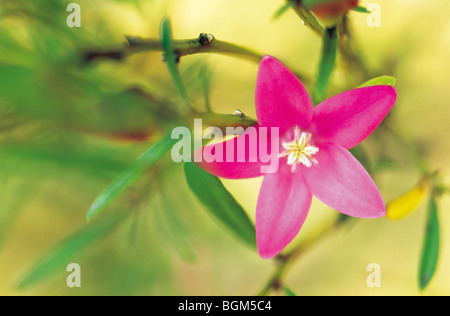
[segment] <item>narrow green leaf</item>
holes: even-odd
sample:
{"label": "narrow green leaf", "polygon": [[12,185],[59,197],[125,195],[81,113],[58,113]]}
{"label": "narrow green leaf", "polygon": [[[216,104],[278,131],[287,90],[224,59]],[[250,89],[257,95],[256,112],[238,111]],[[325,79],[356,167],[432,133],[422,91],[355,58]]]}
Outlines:
{"label": "narrow green leaf", "polygon": [[358,87],[359,88],[372,86],[381,85],[387,85],[395,87],[397,81],[395,77],[389,76],[382,76],[378,77],[371,79]]}
{"label": "narrow green leaf", "polygon": [[423,290],[425,289],[431,280],[435,272],[439,255],[440,234],[439,229],[439,221],[435,197],[436,196],[432,195],[430,201],[428,212],[428,219],[422,255],[419,278],[420,289]]}
{"label": "narrow green leaf", "polygon": [[281,287],[283,288],[283,290],[287,296],[289,296],[293,297],[297,296],[293,291],[286,286]]}
{"label": "narrow green leaf", "polygon": [[279,8],[274,14],[272,18],[272,20],[276,20],[278,19],[291,8],[294,4],[293,2],[289,1],[288,1]]}
{"label": "narrow green leaf", "polygon": [[189,187],[199,200],[205,207],[208,213],[228,227],[233,233],[248,245],[255,249],[256,246],[256,238],[255,229],[248,216],[244,210],[227,190],[219,179],[198,167],[193,163],[185,163],[184,168],[186,179]]}
{"label": "narrow green leaf", "polygon": [[164,18],[161,25],[161,38],[163,49],[164,58],[175,87],[177,91],[180,95],[185,103],[191,108],[191,105],[184,87],[178,67],[179,56],[177,56],[173,48],[172,38],[171,24],[169,18]]}
{"label": "narrow green leaf", "polygon": [[326,28],[323,38],[323,44],[322,55],[319,67],[319,70],[316,83],[315,88],[314,100],[316,104],[320,102],[324,99],[327,87],[331,77],[332,72],[334,68],[335,63],[337,54],[338,42],[338,33],[336,27]]}
{"label": "narrow green leaf", "polygon": [[366,8],[362,6],[357,6],[356,8],[352,9],[354,11],[364,13],[371,13],[371,11],[370,11]]}
{"label": "narrow green leaf", "polygon": [[99,239],[107,236],[125,216],[125,213],[109,215],[108,216],[96,221],[70,236],[59,244],[38,261],[34,263],[28,271],[20,278],[15,287],[20,290],[25,290],[37,285],[47,280],[51,276],[60,272],[64,272],[68,264],[74,263],[77,255],[87,247]]}
{"label": "narrow green leaf", "polygon": [[138,158],[138,160],[132,165],[126,169],[112,182],[108,186],[96,199],[91,206],[86,216],[88,221],[105,209],[111,202],[131,185],[146,171],[164,155],[178,140],[172,138],[170,133],[153,146]]}

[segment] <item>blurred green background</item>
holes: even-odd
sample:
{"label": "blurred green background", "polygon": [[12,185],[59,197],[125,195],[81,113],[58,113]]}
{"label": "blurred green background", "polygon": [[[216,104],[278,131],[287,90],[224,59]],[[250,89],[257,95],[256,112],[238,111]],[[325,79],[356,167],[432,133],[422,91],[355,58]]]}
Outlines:
{"label": "blurred green background", "polygon": [[[174,39],[196,38],[200,33],[210,33],[216,37],[278,58],[295,71],[314,77],[318,66],[321,48],[321,39],[304,26],[292,10],[274,21],[273,16],[283,0],[179,0],[77,1],[81,7],[81,28],[68,28],[66,7],[71,1],[16,1],[0,1],[0,295],[255,295],[274,271],[274,262],[261,260],[257,253],[244,246],[204,212],[185,184],[182,166],[172,164],[169,159],[161,161],[115,201],[97,221],[88,225],[85,220],[86,212],[99,193],[174,123],[183,119],[182,101],[177,94],[160,52],[136,54],[120,61],[100,60],[84,63],[85,52],[120,47],[128,36],[159,38],[160,19],[170,16]],[[389,119],[397,132],[418,145],[425,161],[449,183],[450,131],[450,3],[445,0],[362,0],[361,5],[377,3],[381,6],[382,28],[369,28],[366,23],[367,14],[351,12],[349,16],[356,41],[373,76],[388,75],[397,77],[398,100]],[[286,278],[286,283],[297,295],[419,295],[418,274],[426,221],[426,201],[414,213],[399,222],[382,219],[360,221],[324,240],[296,261]],[[254,93],[257,64],[232,57],[209,54],[182,57],[180,70],[194,106],[201,108],[203,101],[197,70],[206,66],[211,70],[210,100],[214,112],[230,114],[237,109],[254,118]],[[389,164],[372,175],[388,203],[412,187],[422,177],[388,135],[376,132],[363,144],[372,159],[384,158]],[[441,231],[441,250],[436,274],[423,295],[450,295],[449,195],[439,200]],[[30,287],[16,288],[16,284],[41,258],[68,237],[80,230],[87,237],[71,245],[70,261],[53,267],[47,277]],[[261,179],[223,182],[253,219]],[[310,215],[293,246],[336,217],[337,213],[315,200]],[[361,83],[339,62],[332,81],[337,92],[357,87]],[[82,288],[71,289],[66,286],[66,266],[72,262],[80,264],[82,271]],[[381,266],[382,288],[369,288],[366,283],[369,263],[377,263]],[[118,212],[129,215],[92,233],[89,227]]]}

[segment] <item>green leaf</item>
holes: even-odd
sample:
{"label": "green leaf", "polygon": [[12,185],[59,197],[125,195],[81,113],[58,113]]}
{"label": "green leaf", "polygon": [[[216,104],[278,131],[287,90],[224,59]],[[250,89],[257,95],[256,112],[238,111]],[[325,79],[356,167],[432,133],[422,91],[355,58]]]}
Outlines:
{"label": "green leaf", "polygon": [[130,186],[145,172],[165,154],[178,140],[172,138],[170,133],[153,146],[138,158],[138,160],[132,165],[126,169],[112,182],[108,186],[96,199],[91,206],[86,217],[88,221],[105,209],[112,201]]}
{"label": "green leaf", "polygon": [[281,287],[283,288],[283,290],[287,296],[289,296],[293,297],[297,296],[293,291],[286,286]]}
{"label": "green leaf", "polygon": [[171,24],[169,18],[164,18],[161,25],[161,38],[163,49],[164,58],[168,69],[174,84],[177,91],[180,95],[185,103],[191,108],[191,105],[184,87],[178,67],[179,56],[177,56],[173,48],[172,38]]}
{"label": "green leaf", "polygon": [[256,248],[256,235],[254,226],[242,207],[227,190],[219,179],[198,167],[193,163],[185,163],[184,168],[186,179],[189,187],[199,200],[205,207],[208,213],[228,227],[234,234],[252,248]]}
{"label": "green leaf", "polygon": [[327,87],[331,77],[332,72],[334,68],[337,54],[338,42],[338,33],[336,27],[326,28],[323,38],[323,44],[322,55],[319,67],[318,77],[315,85],[315,89],[314,100],[316,104],[320,102],[324,99]]}
{"label": "green leaf", "polygon": [[272,18],[272,20],[277,20],[279,18],[291,8],[293,7],[294,3],[290,1],[288,1],[279,8],[274,14]]}
{"label": "green leaf", "polygon": [[431,280],[435,272],[439,255],[440,234],[439,225],[439,221],[435,197],[436,196],[432,195],[430,201],[428,212],[428,219],[423,249],[420,269],[419,274],[419,279],[420,289],[423,290],[425,289]]}
{"label": "green leaf", "polygon": [[364,13],[371,13],[371,11],[370,11],[366,8],[362,6],[357,6],[356,8],[352,9],[354,11]]}
{"label": "green leaf", "polygon": [[397,81],[395,77],[389,76],[382,76],[378,77],[371,79],[358,87],[359,88],[372,86],[383,85],[387,85],[395,87]]}
{"label": "green leaf", "polygon": [[31,266],[31,268],[20,278],[15,287],[20,290],[25,290],[37,285],[45,281],[54,274],[58,273],[65,270],[68,264],[73,263],[79,253],[94,242],[104,237],[113,230],[120,221],[125,217],[125,213],[111,215],[103,218],[89,225],[67,238],[50,251],[42,258]]}

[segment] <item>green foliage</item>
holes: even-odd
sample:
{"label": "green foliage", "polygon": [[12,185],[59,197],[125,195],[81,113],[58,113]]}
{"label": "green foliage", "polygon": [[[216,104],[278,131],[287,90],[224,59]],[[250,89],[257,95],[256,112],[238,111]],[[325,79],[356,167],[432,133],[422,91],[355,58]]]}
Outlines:
{"label": "green foliage", "polygon": [[[0,242],[2,271],[33,262],[17,284],[20,290],[32,289],[64,271],[68,263],[77,260],[89,247],[93,248],[89,261],[96,289],[84,289],[83,293],[120,294],[173,294],[181,284],[167,276],[177,269],[167,255],[174,251],[182,259],[191,263],[197,259],[194,235],[204,236],[194,207],[190,206],[194,197],[200,201],[205,211],[245,244],[255,249],[255,227],[241,206],[218,179],[188,162],[184,165],[185,178],[194,195],[186,188],[182,172],[170,174],[171,161],[162,159],[177,140],[171,140],[168,132],[173,125],[190,125],[193,117],[200,118],[207,124],[220,127],[257,125],[257,121],[247,116],[213,113],[212,109],[229,113],[224,96],[236,87],[235,82],[225,88],[213,85],[211,68],[219,83],[228,85],[240,76],[240,61],[231,65],[229,74],[222,69],[222,56],[207,59],[199,56],[183,58],[180,66],[179,39],[173,38],[170,19],[162,19],[159,36],[153,33],[169,6],[168,1],[136,0],[93,1],[81,0],[83,28],[70,29],[66,24],[68,2],[61,0],[35,1],[0,1]],[[213,45],[202,47],[193,41],[196,50],[188,55],[199,52],[218,53],[258,63],[263,53],[278,52],[278,57],[294,68],[304,64],[306,73],[313,72],[302,59],[314,58],[321,53],[310,48],[306,55],[299,56],[296,44],[308,46],[306,33],[312,31],[323,37],[323,47],[315,83],[313,87],[303,72],[296,74],[313,93],[315,104],[323,100],[330,91],[339,92],[369,78],[370,73],[393,73],[414,78],[422,54],[411,54],[414,47],[408,41],[409,27],[403,35],[405,40],[404,49],[380,58],[387,58],[364,68],[362,55],[353,41],[351,14],[342,20],[350,22],[341,29],[324,29],[309,10],[312,6],[335,0],[303,0],[299,6],[296,1],[285,1],[272,17],[278,19],[291,8],[306,24],[296,35],[293,28],[285,32],[262,35],[260,39],[246,37],[248,23],[265,23],[264,19],[251,21],[252,14],[229,28],[239,30],[222,41],[215,39]],[[411,164],[409,171],[430,172],[422,156],[438,143],[434,139],[422,147],[387,131],[388,122],[378,129],[379,135],[350,151],[371,172],[402,172]],[[419,274],[419,287],[424,290],[435,276],[439,257],[440,237],[444,222],[439,222],[436,194],[431,197]],[[66,237],[38,261],[31,257],[35,241],[58,233]],[[158,45],[151,50],[140,48],[130,53],[124,39],[127,34],[130,39],[150,36]],[[395,77],[381,76],[370,80],[360,86],[396,85]],[[105,246],[95,247],[99,241],[128,224],[128,231]],[[90,61],[87,57],[89,52],[121,52],[113,57]],[[77,218],[82,219],[95,195],[87,217],[91,222],[82,228],[74,227]],[[269,283],[289,296],[296,296],[283,282]],[[331,78],[336,65],[342,81],[333,86]],[[124,19],[141,16],[143,20],[117,24],[119,16]],[[428,47],[429,37],[416,36],[419,45]],[[377,61],[374,50],[366,49],[367,61]],[[179,28],[183,26],[178,13],[172,14]],[[339,49],[343,63],[336,64],[336,54]],[[238,46],[233,41],[254,46],[249,49]],[[440,23],[432,26],[439,39]],[[351,217],[340,215],[340,223],[347,222]],[[366,8],[359,6],[354,11],[369,13]],[[46,231],[46,225],[54,225],[55,231]],[[19,251],[23,262],[14,262]],[[424,85],[435,83],[430,75]],[[117,214],[112,202],[117,209],[126,208],[123,213]],[[207,113],[194,113],[197,106]],[[9,292],[7,281],[0,288]],[[206,32],[215,28],[206,23]],[[402,103],[404,109],[415,105]],[[400,125],[399,130],[407,130],[408,126]],[[17,271],[12,271],[11,278],[17,277]],[[224,16],[217,14],[218,24]],[[437,94],[432,103],[440,102]],[[161,64],[161,51],[165,60]],[[157,280],[159,286],[150,285]]]}
{"label": "green foliage", "polygon": [[154,145],[139,157],[135,163],[126,169],[111,183],[108,186],[96,199],[91,206],[86,216],[87,220],[90,220],[104,210],[114,199],[131,185],[146,171],[162,157],[177,141],[172,139],[170,134],[169,134]]}
{"label": "green foliage", "polygon": [[21,290],[25,290],[37,285],[46,280],[50,277],[59,272],[65,271],[68,263],[75,262],[77,257],[84,249],[113,231],[113,230],[121,221],[124,217],[124,213],[114,213],[95,222],[75,233],[60,243],[34,264],[30,268],[17,283],[16,287]]}
{"label": "green foliage", "polygon": [[[37,181],[37,176],[28,172],[27,175],[28,176],[27,181],[8,178],[4,177],[0,189],[1,194],[0,197],[0,251],[7,238],[8,233],[9,233],[18,217],[22,214],[24,207],[34,193]],[[19,195],[21,198],[17,198]]]}
{"label": "green foliage", "polygon": [[294,3],[290,1],[288,1],[280,7],[274,14],[272,18],[274,20],[278,19],[284,14],[291,8],[293,7]]}
{"label": "green foliage", "polygon": [[334,68],[337,54],[338,44],[338,34],[336,26],[331,28],[327,28],[323,36],[323,45],[321,58],[319,68],[318,74],[315,86],[314,100],[316,104],[322,101],[325,97],[326,90],[329,83],[332,72]]}
{"label": "green foliage", "polygon": [[179,72],[178,65],[179,60],[180,56],[177,56],[173,48],[172,41],[172,33],[170,19],[166,18],[162,20],[161,29],[161,37],[163,48],[164,58],[168,69],[176,89],[187,106],[191,106]]}
{"label": "green foliage", "polygon": [[357,7],[352,10],[354,11],[364,13],[371,13],[368,9],[362,6],[357,6]]}
{"label": "green foliage", "polygon": [[187,182],[189,187],[208,212],[211,215],[231,230],[235,235],[252,248],[256,248],[256,235],[254,226],[251,222],[244,210],[227,190],[218,178],[197,167],[194,163],[185,163],[184,168]]}
{"label": "green foliage", "polygon": [[433,194],[430,199],[428,211],[428,218],[426,227],[425,238],[423,247],[421,263],[419,273],[419,279],[420,289],[423,290],[425,289],[431,280],[435,273],[439,256],[440,235],[439,220],[437,207],[436,202],[436,198]]}
{"label": "green foliage", "polygon": [[397,81],[395,77],[389,76],[381,76],[369,80],[363,84],[358,87],[358,88],[369,87],[367,86],[385,85],[389,85],[395,87]]}
{"label": "green foliage", "polygon": [[291,289],[284,285],[282,288],[283,288],[283,292],[284,292],[286,296],[294,297],[297,296]]}

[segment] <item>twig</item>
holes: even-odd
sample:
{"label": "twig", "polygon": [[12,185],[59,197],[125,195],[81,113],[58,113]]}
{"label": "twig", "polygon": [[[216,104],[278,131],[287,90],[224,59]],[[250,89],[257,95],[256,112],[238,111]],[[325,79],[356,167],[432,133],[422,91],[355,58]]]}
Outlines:
{"label": "twig", "polygon": [[[174,50],[179,58],[189,55],[203,53],[214,53],[231,55],[235,56],[259,63],[263,56],[263,55],[246,48],[230,43],[215,39],[213,35],[204,33],[201,33],[198,38],[185,40],[174,40],[173,43]],[[127,37],[128,43],[128,53],[137,53],[147,51],[160,51],[162,47],[160,40],[150,39],[145,39],[137,37]]]}
{"label": "twig", "polygon": [[[247,48],[234,44],[216,39],[210,34],[202,33],[198,38],[183,40],[173,40],[173,49],[179,59],[184,56],[203,53],[214,53],[237,57],[246,60],[259,64],[264,55]],[[138,37],[127,37],[127,43],[122,47],[113,49],[101,50],[103,49],[86,51],[83,56],[84,63],[89,63],[101,59],[110,59],[120,61],[132,55],[144,52],[154,52],[163,50],[162,44],[159,39],[146,39]],[[305,84],[312,82],[308,76],[294,72],[299,79]]]}
{"label": "twig", "polygon": [[[173,48],[179,59],[180,58],[189,55],[201,53],[215,53],[235,56],[259,63],[263,56],[263,55],[246,48],[233,44],[215,39],[213,35],[202,33],[198,38],[182,40],[173,40]],[[132,55],[143,52],[162,51],[163,47],[161,40],[157,39],[146,39],[138,37],[126,36],[127,42],[123,47],[105,50],[91,50],[84,53],[84,60],[86,63],[101,59],[108,59],[121,60]]]}
{"label": "twig", "polygon": [[309,249],[331,234],[337,231],[348,223],[353,222],[353,219],[349,219],[343,220],[340,216],[331,226],[327,226],[323,228],[317,233],[305,240],[295,249],[286,255],[280,255],[276,258],[278,265],[275,271],[259,292],[257,296],[265,296],[269,294],[272,290],[277,290],[283,284],[283,280],[293,263],[305,253]]}

